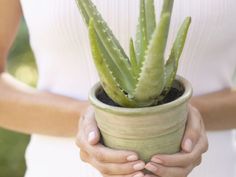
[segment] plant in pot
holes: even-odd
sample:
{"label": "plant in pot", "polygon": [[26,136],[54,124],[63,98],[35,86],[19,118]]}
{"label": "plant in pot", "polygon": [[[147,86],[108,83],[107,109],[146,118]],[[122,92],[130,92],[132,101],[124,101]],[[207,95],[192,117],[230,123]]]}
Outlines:
{"label": "plant in pot", "polygon": [[141,159],[148,163],[151,156],[158,153],[175,153],[179,151],[182,137],[184,132],[187,116],[187,105],[192,93],[192,89],[189,82],[182,77],[176,75],[178,64],[184,45],[189,27],[191,22],[191,18],[187,17],[180,28],[167,61],[165,62],[164,55],[168,36],[171,17],[174,0],[164,0],[159,22],[156,25],[154,0],[140,0],[140,9],[139,22],[137,29],[135,44],[131,38],[130,43],[130,58],[126,54],[116,38],[94,5],[91,0],[76,0],[81,13],[89,29],[89,37],[93,57],[100,79],[100,83],[96,84],[92,89],[89,97],[91,102],[95,109],[95,117],[105,145],[115,149],[123,149],[136,151]]}

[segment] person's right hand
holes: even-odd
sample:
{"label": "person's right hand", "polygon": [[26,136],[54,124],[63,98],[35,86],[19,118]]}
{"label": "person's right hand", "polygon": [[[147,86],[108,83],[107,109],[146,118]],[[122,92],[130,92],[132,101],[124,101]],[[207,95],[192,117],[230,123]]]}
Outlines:
{"label": "person's right hand", "polygon": [[114,150],[106,147],[99,143],[100,138],[100,134],[95,120],[93,108],[89,107],[85,113],[81,115],[79,126],[79,130],[76,142],[79,147],[80,147],[80,151],[81,159],[85,162],[89,163],[99,171],[105,177],[142,177],[144,176],[141,170],[144,170],[145,164],[143,161],[139,160],[137,154],[133,152],[120,150]]}

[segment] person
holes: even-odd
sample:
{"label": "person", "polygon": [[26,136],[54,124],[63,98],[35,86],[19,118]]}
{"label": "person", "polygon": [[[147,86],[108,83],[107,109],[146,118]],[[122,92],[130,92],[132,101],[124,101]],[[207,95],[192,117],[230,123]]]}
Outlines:
{"label": "person", "polygon": [[[94,83],[98,81],[97,75],[91,57],[88,39],[87,30],[74,0],[43,0],[39,1],[17,0],[0,0],[0,72],[0,126],[6,128],[21,132],[32,134],[30,143],[26,153],[27,168],[26,177],[91,177],[110,176],[119,177],[144,176],[141,170],[145,168],[153,172],[154,176],[169,177],[186,177],[194,167],[200,163],[202,154],[207,150],[207,144],[202,117],[208,130],[228,130],[235,128],[236,102],[236,94],[230,89],[232,85],[231,80],[232,72],[235,68],[235,21],[232,17],[236,15],[234,8],[236,4],[235,0],[191,0],[187,1],[181,0],[175,1],[169,41],[173,40],[180,23],[188,15],[192,16],[193,20],[181,61],[178,74],[185,76],[192,83],[194,90],[194,96],[189,107],[188,119],[180,153],[171,155],[157,154],[146,164],[139,160],[136,153],[128,151],[118,151],[107,148],[99,144],[99,135],[93,113],[87,100],[88,91]],[[25,18],[29,31],[31,45],[36,58],[39,74],[37,89],[30,88],[17,81],[5,72],[6,58],[15,36],[22,12]],[[226,176],[235,177],[235,159],[233,152],[232,135],[230,131],[210,133],[210,153],[206,153],[206,161],[189,176],[219,177]],[[134,34],[138,13],[138,0],[94,0],[94,2],[126,50],[128,46],[129,37]],[[157,12],[160,11],[161,1],[156,1]],[[77,133],[79,149],[75,144],[74,137]],[[168,50],[172,42],[168,42]],[[207,168],[214,164],[215,168]],[[79,120],[79,128],[76,126]]]}

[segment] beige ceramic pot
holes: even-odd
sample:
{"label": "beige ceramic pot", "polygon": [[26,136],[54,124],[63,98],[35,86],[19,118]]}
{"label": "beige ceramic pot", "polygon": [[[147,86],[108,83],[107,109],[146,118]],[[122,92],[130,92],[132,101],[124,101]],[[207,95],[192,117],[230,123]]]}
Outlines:
{"label": "beige ceramic pot", "polygon": [[112,106],[105,104],[97,99],[96,95],[102,89],[100,84],[96,84],[92,89],[90,95],[90,100],[95,109],[95,115],[98,126],[101,132],[104,143],[108,147],[116,149],[131,150],[136,152],[139,154],[139,158],[148,163],[152,155],[165,153],[170,154],[178,152],[180,150],[180,146],[184,131],[187,118],[188,106],[188,102],[192,94],[192,88],[189,82],[185,79],[177,75],[176,81],[177,85],[181,84],[184,89],[184,93],[177,99],[171,102],[156,106],[141,108],[128,108]]}

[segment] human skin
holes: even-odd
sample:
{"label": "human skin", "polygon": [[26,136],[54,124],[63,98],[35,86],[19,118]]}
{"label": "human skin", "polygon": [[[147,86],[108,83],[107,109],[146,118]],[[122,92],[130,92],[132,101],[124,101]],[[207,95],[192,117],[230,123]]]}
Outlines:
{"label": "human skin", "polygon": [[[110,173],[109,176],[132,176],[136,174],[141,174],[140,170],[146,166],[139,160],[134,152],[126,151],[115,151],[102,146],[98,142],[99,136],[95,121],[93,116],[87,114],[87,108],[89,104],[87,101],[82,101],[59,95],[47,92],[39,91],[29,87],[18,81],[5,72],[5,66],[8,53],[13,42],[19,25],[19,21],[22,14],[19,0],[1,0],[0,3],[0,91],[0,126],[9,129],[29,134],[35,133],[52,136],[65,137],[74,137],[79,130],[79,134],[77,141],[81,149],[81,158],[90,163],[102,172]],[[188,167],[181,168],[190,170],[200,162],[201,155],[207,148],[207,142],[204,131],[204,127],[202,123],[202,113],[207,128],[212,129],[218,129],[235,128],[236,122],[233,118],[236,114],[236,94],[226,89],[216,93],[212,93],[202,96],[196,97],[192,99],[192,104],[200,110],[201,114],[194,108],[189,108],[189,117],[185,137],[182,144],[183,152],[179,154],[168,156],[158,155],[152,158],[154,164],[159,165],[159,171],[163,168],[162,173],[166,174],[168,172],[173,171],[179,162],[186,164],[192,164],[192,168]],[[222,117],[222,115],[228,115],[224,117],[224,123],[216,124]],[[115,171],[114,167],[121,167],[126,170]],[[135,170],[133,167],[136,163],[140,163]],[[79,129],[77,125],[81,116],[82,118],[79,125]],[[162,165],[156,160],[159,159],[162,161]],[[191,123],[191,120],[196,120],[195,124]],[[188,170],[181,170],[186,174]],[[224,99],[217,96],[223,95]],[[147,170],[149,165],[146,165]]]}
{"label": "human skin", "polygon": [[5,72],[5,65],[8,53],[9,50],[14,40],[22,14],[19,0],[1,0],[0,3],[0,73],[0,125],[1,127],[17,131],[30,134],[34,133],[54,136],[67,137],[75,136],[78,128],[77,126],[81,111],[85,109],[88,105],[88,101],[81,101],[47,92],[42,92],[25,85],[16,80]]}
{"label": "human skin", "polygon": [[[208,145],[207,139],[204,126],[200,112],[195,108],[189,104],[189,109],[188,120],[186,126],[185,134],[181,145],[182,149],[179,153],[171,155],[158,154],[152,157],[150,162],[144,165],[144,163],[140,161],[138,167],[140,167],[140,170],[145,168],[153,172],[156,176],[165,177],[186,177],[192,170],[195,167],[201,163],[201,155],[207,151]],[[97,128],[96,122],[94,118],[94,112],[91,107],[82,115],[80,122],[80,130],[77,137],[77,143],[80,148],[81,159],[86,162],[89,163],[100,171],[104,177],[132,177],[135,175],[140,175],[136,177],[151,176],[140,172],[135,173],[135,165],[139,162],[131,163],[127,160],[129,156],[125,156],[121,153],[113,154],[109,154],[106,147],[99,143],[100,138],[100,134]],[[116,158],[117,162],[123,163],[123,167],[119,164],[115,164],[110,160]],[[138,156],[132,156],[138,159]],[[132,173],[127,175],[127,172]]]}
{"label": "human skin", "polygon": [[191,100],[191,104],[195,106],[201,113],[203,117],[205,126],[207,130],[217,131],[218,130],[226,130],[235,129],[236,127],[236,89],[234,88],[225,88],[225,89],[218,91],[195,97]]}

